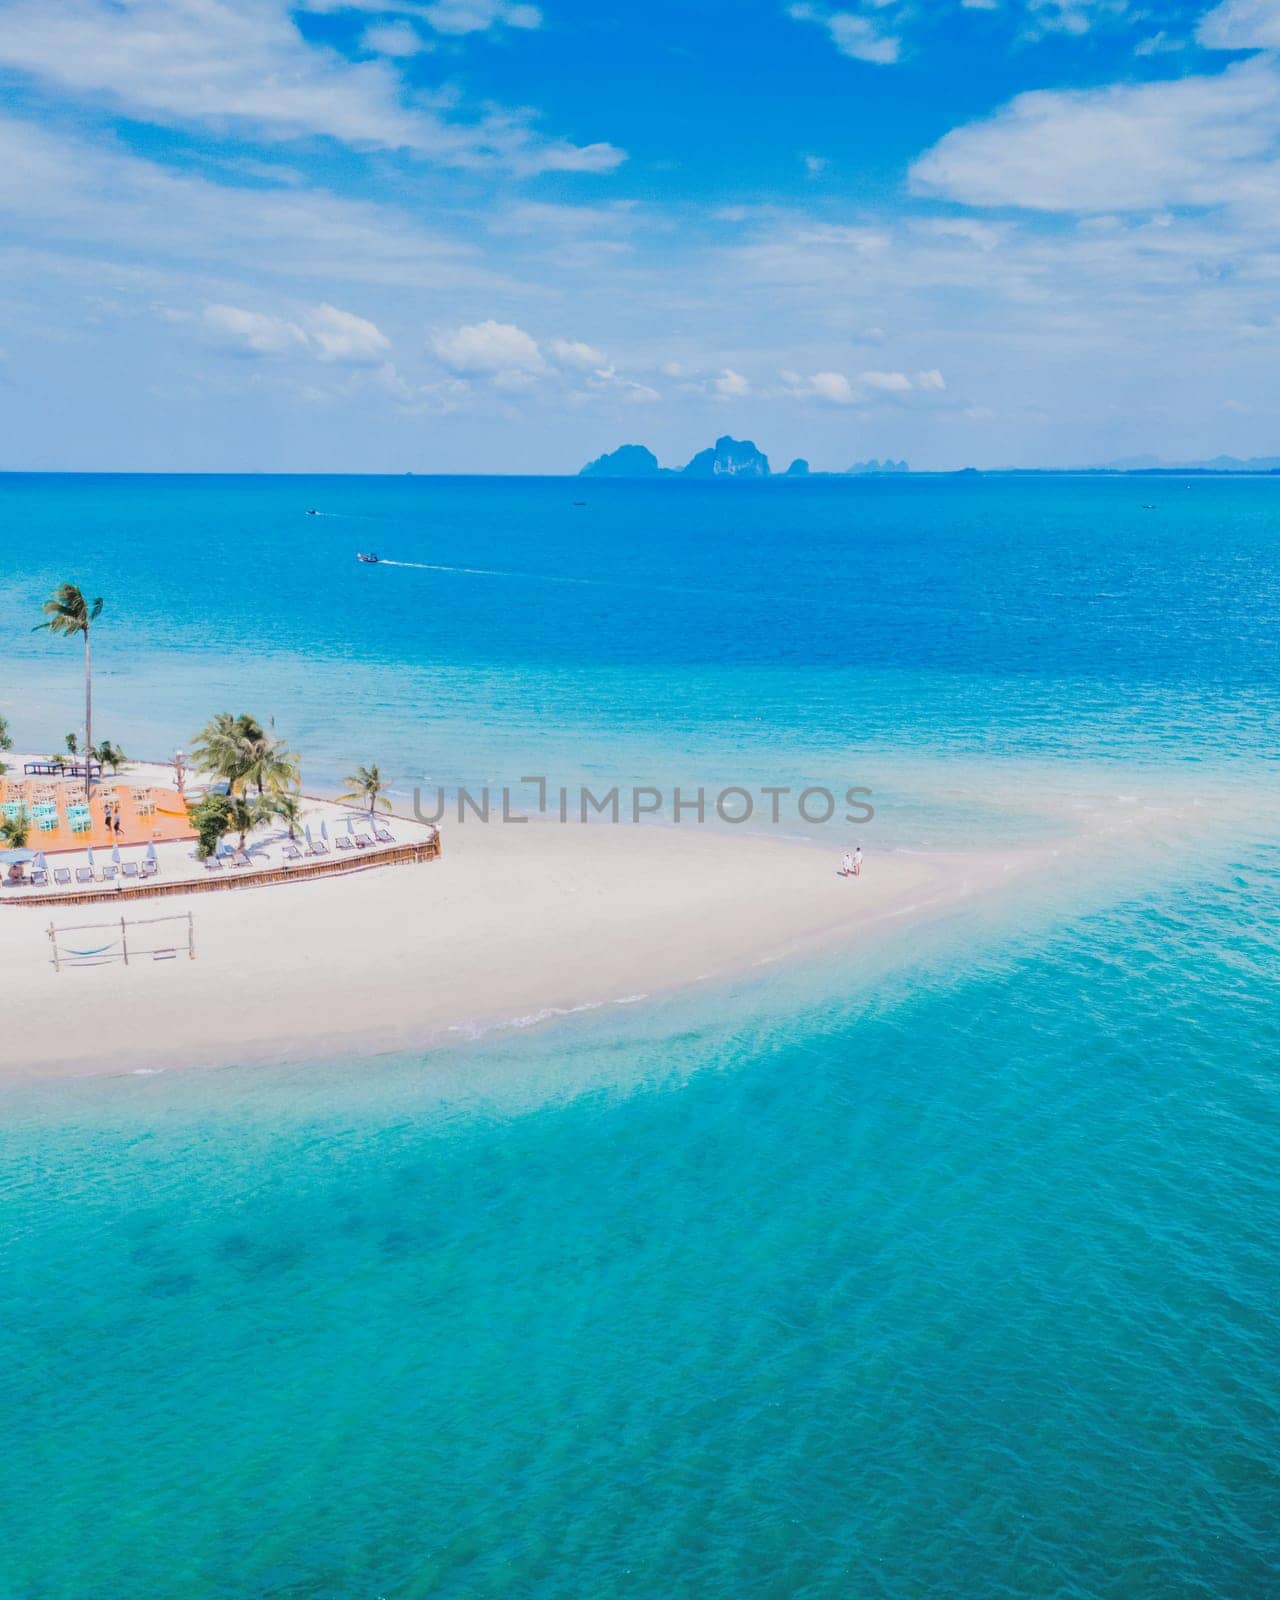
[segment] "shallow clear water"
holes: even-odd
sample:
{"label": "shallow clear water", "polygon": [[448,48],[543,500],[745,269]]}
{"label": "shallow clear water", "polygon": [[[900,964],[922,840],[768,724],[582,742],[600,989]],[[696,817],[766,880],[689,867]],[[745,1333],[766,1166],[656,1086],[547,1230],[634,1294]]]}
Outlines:
{"label": "shallow clear water", "polygon": [[[102,637],[104,729],[143,750],[183,736],[221,702],[273,706],[325,779],[366,754],[448,784],[501,773],[532,752],[577,773],[809,776],[868,761],[886,801],[872,847],[1024,831],[1088,805],[1203,801],[1201,828],[1122,875],[1047,887],[994,917],[965,916],[851,970],[839,962],[418,1056],[24,1087],[4,1093],[0,1353],[0,1594],[17,1596],[437,1596],[1262,1596],[1279,1582],[1280,1394],[1274,1242],[1280,1235],[1280,846],[1273,805],[1278,485],[1021,480],[857,486],[590,487],[586,524],[577,485],[306,481],[0,482],[3,526],[30,530],[0,593],[0,626],[13,646],[4,710],[22,741],[77,703],[72,659],[19,629],[50,582],[97,564],[119,631]],[[540,574],[519,580],[354,567],[355,545],[410,559]],[[634,584],[630,600],[591,600],[552,575]],[[385,520],[376,533],[299,512],[308,505]]]}

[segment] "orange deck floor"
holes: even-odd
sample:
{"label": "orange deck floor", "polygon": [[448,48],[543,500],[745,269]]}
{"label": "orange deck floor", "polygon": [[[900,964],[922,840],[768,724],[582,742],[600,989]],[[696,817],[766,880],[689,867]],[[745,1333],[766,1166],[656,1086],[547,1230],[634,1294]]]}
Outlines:
{"label": "orange deck floor", "polygon": [[[123,848],[195,837],[182,800],[173,789],[153,788],[110,779],[96,782],[89,806],[91,827],[87,832],[73,833],[68,821],[68,808],[74,788],[83,796],[83,787],[54,779],[33,778],[0,780],[0,802],[25,806],[30,818],[28,848],[48,854],[111,846],[117,843]],[[57,805],[57,828],[42,828],[34,813],[35,803],[43,797]],[[119,807],[121,826],[119,835],[105,826],[107,804]]]}

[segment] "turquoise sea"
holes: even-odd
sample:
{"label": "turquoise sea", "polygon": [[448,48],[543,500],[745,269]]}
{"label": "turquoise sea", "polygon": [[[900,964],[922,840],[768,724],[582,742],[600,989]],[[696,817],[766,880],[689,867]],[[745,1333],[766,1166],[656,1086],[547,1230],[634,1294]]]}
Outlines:
{"label": "turquoise sea", "polygon": [[[0,477],[0,706],[20,746],[55,747],[80,714],[76,654],[29,630],[52,584],[71,577],[108,602],[96,644],[99,731],[138,754],[165,755],[219,708],[273,715],[317,788],[372,758],[408,790],[546,775],[566,782],[867,783],[877,800],[867,851],[1063,837],[1084,818],[1140,816],[1137,831],[1012,900],[848,959],[412,1055],[108,1077],[0,1089],[0,1596],[5,1600],[363,1600],[450,1597],[737,1600],[845,1597],[1256,1597],[1280,1592],[1280,807],[1280,481],[991,477],[708,485],[464,479],[54,478]],[[53,1027],[2,974],[5,1054],[20,1061],[24,1029]],[[357,548],[413,565],[357,567]]]}

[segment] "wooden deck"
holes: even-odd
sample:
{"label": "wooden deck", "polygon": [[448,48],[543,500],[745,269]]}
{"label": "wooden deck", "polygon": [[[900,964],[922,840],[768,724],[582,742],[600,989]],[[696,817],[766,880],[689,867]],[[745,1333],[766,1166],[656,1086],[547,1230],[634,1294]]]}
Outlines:
{"label": "wooden deck", "polygon": [[[49,855],[83,850],[89,846],[108,849],[118,843],[121,848],[195,838],[183,800],[175,790],[111,779],[95,783],[92,799],[86,802],[83,782],[75,783],[59,778],[0,778],[0,804],[8,815],[20,807],[30,819],[29,847]],[[121,831],[108,830],[105,819],[108,803],[120,813]],[[84,806],[87,816],[77,830],[73,807]]]}
{"label": "wooden deck", "polygon": [[193,879],[154,878],[144,883],[131,880],[54,890],[0,890],[0,906],[61,907],[156,899],[161,897],[225,891],[349,874],[394,865],[412,864],[437,859],[442,853],[441,835],[438,831],[430,839],[363,851],[356,855],[323,860],[306,860],[286,866],[257,869],[228,869]]}

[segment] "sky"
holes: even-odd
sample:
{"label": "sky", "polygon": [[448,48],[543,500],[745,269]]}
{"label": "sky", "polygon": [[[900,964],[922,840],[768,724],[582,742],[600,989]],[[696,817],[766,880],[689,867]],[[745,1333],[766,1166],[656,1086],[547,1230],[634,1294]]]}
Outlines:
{"label": "sky", "polygon": [[921,468],[1068,466],[1151,454],[1166,459],[1280,454],[1280,0],[1223,0],[1213,6],[1086,0],[301,0],[0,0],[0,470],[567,472],[623,442],[644,442],[675,466],[724,432],[757,441],[778,468],[800,455],[822,470],[889,455]]}

